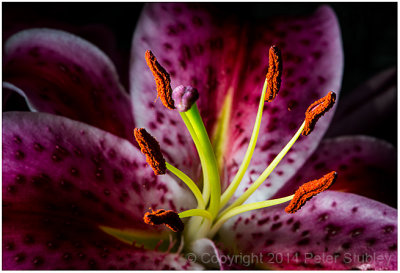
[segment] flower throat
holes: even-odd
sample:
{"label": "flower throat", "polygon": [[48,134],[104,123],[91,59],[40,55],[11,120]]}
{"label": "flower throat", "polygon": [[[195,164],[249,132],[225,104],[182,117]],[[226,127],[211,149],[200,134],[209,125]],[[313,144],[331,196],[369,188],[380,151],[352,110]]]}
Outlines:
{"label": "flower throat", "polygon": [[[202,190],[187,174],[165,161],[157,140],[153,137],[143,128],[135,128],[134,135],[149,165],[153,168],[155,175],[163,175],[170,172],[183,181],[193,194],[197,201],[197,208],[179,212],[159,208],[155,211],[147,212],[144,216],[145,223],[152,225],[164,225],[175,232],[183,232],[185,243],[191,243],[197,239],[205,237],[210,238],[214,237],[223,224],[229,219],[241,213],[285,203],[291,201],[284,211],[288,213],[295,213],[311,198],[317,194],[329,188],[336,180],[337,174],[333,171],[320,178],[304,184],[292,195],[281,198],[246,204],[246,200],[259,188],[301,135],[306,136],[311,133],[320,117],[333,107],[337,96],[332,91],[309,106],[305,114],[305,120],[289,142],[262,173],[241,196],[234,200],[233,196],[241,182],[252,158],[260,129],[263,110],[265,102],[271,103],[277,96],[281,85],[282,67],[282,61],[281,52],[275,45],[269,49],[269,60],[268,71],[262,90],[255,123],[245,156],[236,174],[225,191],[221,193],[221,186],[220,173],[216,156],[212,145],[196,104],[199,94],[195,87],[181,85],[172,90],[170,76],[166,70],[160,65],[151,51],[146,51],[145,57],[147,64],[152,72],[156,83],[157,94],[164,106],[170,110],[178,111],[196,147],[202,168],[203,182]],[[189,221],[184,225],[181,219],[190,217]]]}

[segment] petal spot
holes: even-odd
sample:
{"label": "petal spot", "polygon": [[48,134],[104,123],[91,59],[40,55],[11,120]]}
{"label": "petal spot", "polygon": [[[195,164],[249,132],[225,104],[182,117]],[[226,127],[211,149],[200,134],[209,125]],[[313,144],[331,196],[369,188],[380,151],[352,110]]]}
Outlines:
{"label": "petal spot", "polygon": [[17,160],[22,160],[26,157],[25,156],[24,152],[23,152],[19,150],[17,152],[16,150],[15,157]]}

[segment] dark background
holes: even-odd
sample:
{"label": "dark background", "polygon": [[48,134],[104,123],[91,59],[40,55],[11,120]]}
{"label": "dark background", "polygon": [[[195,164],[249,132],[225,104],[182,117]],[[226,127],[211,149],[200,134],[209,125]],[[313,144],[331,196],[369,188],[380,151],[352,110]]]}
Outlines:
{"label": "dark background", "polygon": [[[345,59],[345,66],[342,87],[342,99],[346,99],[356,87],[378,73],[388,68],[397,66],[397,3],[358,3],[222,3],[216,4],[228,13],[235,13],[245,20],[256,20],[283,14],[305,14],[313,12],[320,4],[328,4],[335,10],[341,27]],[[136,22],[143,7],[143,3],[18,3],[2,3],[3,17],[3,43],[12,34],[22,29],[33,27],[49,27],[61,29],[74,33],[94,43],[104,50],[114,61],[119,71],[124,85],[128,86],[127,76],[130,46]],[[354,133],[365,133],[385,139],[396,145],[397,141],[397,102],[393,102],[384,120],[385,124],[367,132],[351,132]],[[24,107],[22,100],[15,98],[2,105],[4,110],[20,109]],[[391,84],[397,85],[397,77],[396,76]]]}

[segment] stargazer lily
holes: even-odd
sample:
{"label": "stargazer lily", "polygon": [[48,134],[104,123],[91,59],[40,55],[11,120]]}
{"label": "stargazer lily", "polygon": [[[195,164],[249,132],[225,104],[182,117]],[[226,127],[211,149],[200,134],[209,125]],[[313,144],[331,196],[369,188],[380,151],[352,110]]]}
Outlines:
{"label": "stargazer lily", "polygon": [[[119,81],[113,64],[97,47],[73,35],[52,29],[31,29],[16,34],[5,43],[3,87],[24,95],[32,112],[11,112],[3,114],[3,269],[160,269],[255,268],[397,269],[397,222],[396,209],[357,194],[359,188],[347,186],[353,167],[368,166],[382,167],[393,155],[389,145],[367,137],[340,138],[320,143],[332,117],[341,81],[343,61],[339,27],[333,11],[325,5],[308,17],[276,18],[255,25],[220,17],[204,5],[154,3],[144,7],[133,39],[130,75],[130,100]],[[321,192],[329,188],[336,179],[335,191]],[[374,160],[378,148],[382,160]],[[364,176],[365,182],[376,177]],[[330,169],[321,175],[319,170]],[[371,182],[371,188],[380,188]]]}

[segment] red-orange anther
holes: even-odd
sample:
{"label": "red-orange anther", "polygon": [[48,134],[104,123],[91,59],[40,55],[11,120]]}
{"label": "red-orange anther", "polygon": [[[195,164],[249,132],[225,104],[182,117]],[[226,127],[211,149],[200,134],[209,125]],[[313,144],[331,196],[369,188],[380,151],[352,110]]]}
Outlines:
{"label": "red-orange anther", "polygon": [[330,91],[326,96],[314,102],[314,103],[309,106],[305,114],[305,126],[302,132],[302,135],[307,135],[311,133],[320,117],[321,117],[332,108],[334,104],[336,99],[336,95],[334,92]]}
{"label": "red-orange anther", "polygon": [[147,163],[151,166],[156,175],[166,174],[166,163],[161,151],[160,146],[156,139],[149,134],[144,128],[134,128],[134,134],[135,138],[141,149],[141,152],[146,155],[146,159]]}
{"label": "red-orange anther", "polygon": [[167,72],[158,62],[156,58],[150,50],[146,50],[145,56],[147,64],[151,70],[155,79],[158,97],[160,98],[164,106],[169,109],[175,109],[174,104],[172,97],[172,89],[170,83],[170,76]]}
{"label": "red-orange anther", "polygon": [[296,191],[294,196],[290,203],[284,210],[288,213],[294,213],[300,209],[306,202],[314,196],[323,191],[327,190],[335,181],[337,177],[337,173],[334,171],[327,174],[321,178],[316,180],[311,181],[304,184]]}
{"label": "red-orange anther", "polygon": [[267,80],[267,87],[265,101],[270,102],[274,99],[279,91],[281,83],[282,69],[282,60],[281,53],[278,47],[274,45],[270,47],[269,52],[269,62],[268,71],[266,76]]}
{"label": "red-orange anther", "polygon": [[164,224],[173,231],[175,232],[179,232],[183,231],[184,227],[184,225],[179,216],[177,213],[171,210],[167,210],[159,209],[160,210],[145,213],[144,218],[143,218],[145,223],[151,225],[159,225]]}

